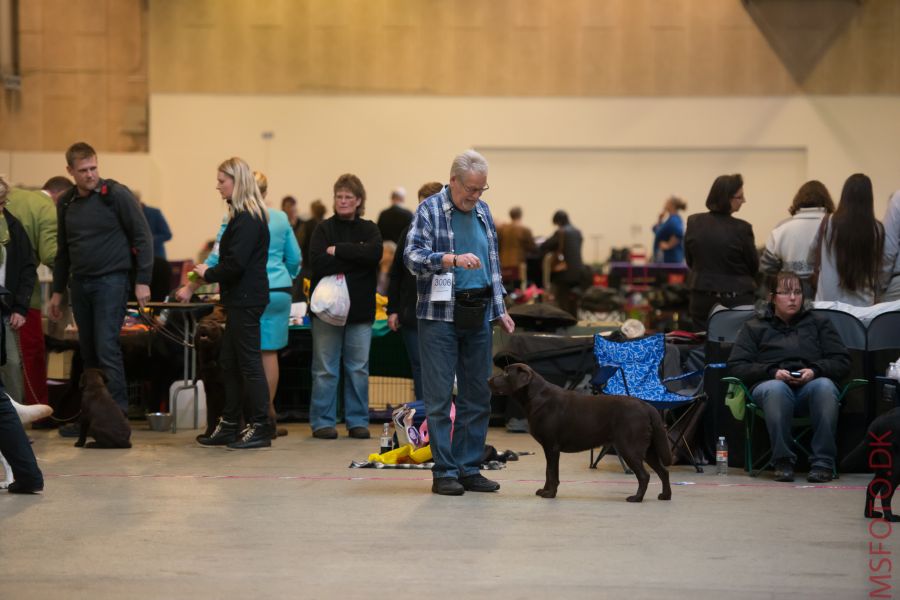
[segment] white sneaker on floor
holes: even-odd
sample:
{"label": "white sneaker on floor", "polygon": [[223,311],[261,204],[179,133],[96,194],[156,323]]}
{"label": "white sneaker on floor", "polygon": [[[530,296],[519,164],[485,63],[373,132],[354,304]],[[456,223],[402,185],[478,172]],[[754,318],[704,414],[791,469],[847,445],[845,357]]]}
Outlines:
{"label": "white sneaker on floor", "polygon": [[23,425],[26,425],[33,422],[50,416],[53,412],[53,410],[50,406],[41,404],[31,405],[23,405],[18,403],[10,398],[10,400],[15,408],[18,415]]}

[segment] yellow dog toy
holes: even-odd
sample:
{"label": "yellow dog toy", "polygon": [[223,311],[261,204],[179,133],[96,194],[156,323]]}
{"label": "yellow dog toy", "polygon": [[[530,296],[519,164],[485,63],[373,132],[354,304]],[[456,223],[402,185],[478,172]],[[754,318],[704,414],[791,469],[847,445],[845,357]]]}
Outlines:
{"label": "yellow dog toy", "polygon": [[375,462],[385,464],[419,464],[431,461],[432,457],[430,446],[425,446],[416,450],[411,444],[407,444],[383,454],[371,454],[367,457],[369,462]]}

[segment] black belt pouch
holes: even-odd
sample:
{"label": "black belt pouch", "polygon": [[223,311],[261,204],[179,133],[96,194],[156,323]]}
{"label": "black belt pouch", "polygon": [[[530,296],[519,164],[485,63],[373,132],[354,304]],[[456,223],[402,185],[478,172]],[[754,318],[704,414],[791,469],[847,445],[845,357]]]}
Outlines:
{"label": "black belt pouch", "polygon": [[475,329],[483,326],[487,304],[486,300],[482,299],[474,299],[468,300],[460,298],[456,298],[454,312],[454,323],[457,328],[466,330]]}

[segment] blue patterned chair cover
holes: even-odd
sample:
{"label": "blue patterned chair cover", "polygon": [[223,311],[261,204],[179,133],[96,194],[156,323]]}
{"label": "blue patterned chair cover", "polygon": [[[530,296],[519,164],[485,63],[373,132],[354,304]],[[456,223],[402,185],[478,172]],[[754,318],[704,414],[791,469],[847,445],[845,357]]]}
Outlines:
{"label": "blue patterned chair cover", "polygon": [[620,342],[612,342],[597,333],[594,337],[594,353],[599,369],[592,382],[595,387],[610,395],[629,395],[646,401],[658,408],[672,407],[695,400],[702,392],[702,377],[699,383],[673,392],[666,384],[702,375],[702,371],[695,371],[660,380],[660,372],[665,353],[665,338],[662,333],[642,338]]}

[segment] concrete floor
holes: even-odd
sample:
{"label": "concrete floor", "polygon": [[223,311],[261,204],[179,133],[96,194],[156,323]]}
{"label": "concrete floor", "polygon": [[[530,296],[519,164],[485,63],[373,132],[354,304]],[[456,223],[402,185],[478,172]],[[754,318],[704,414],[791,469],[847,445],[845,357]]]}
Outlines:
{"label": "concrete floor", "polygon": [[[861,598],[880,588],[869,582],[869,522],[862,517],[866,475],[844,475],[833,485],[777,484],[766,474],[755,480],[735,469],[726,477],[673,466],[673,501],[657,501],[659,483],[654,475],[644,504],[625,503],[637,481],[622,472],[615,457],[605,458],[599,470],[589,470],[587,453],[563,456],[559,497],[549,501],[533,494],[543,481],[543,455],[524,456],[503,470],[485,473],[503,484],[500,493],[442,497],[430,494],[430,471],[349,469],[349,462],[377,451],[379,426],[372,425],[373,440],[314,440],[306,424],[288,424],[289,434],[270,449],[239,451],[199,447],[189,429],[176,434],[152,432],[136,421],[132,450],[80,450],[53,431],[33,431],[34,448],[47,479],[45,492],[37,498],[0,494],[1,599],[151,598],[567,598]],[[541,451],[530,436],[492,428],[487,441],[500,449]],[[893,552],[893,537],[886,538],[884,547]]]}

